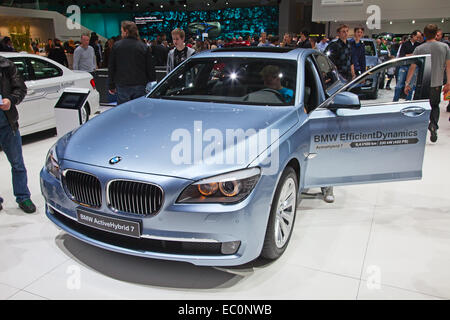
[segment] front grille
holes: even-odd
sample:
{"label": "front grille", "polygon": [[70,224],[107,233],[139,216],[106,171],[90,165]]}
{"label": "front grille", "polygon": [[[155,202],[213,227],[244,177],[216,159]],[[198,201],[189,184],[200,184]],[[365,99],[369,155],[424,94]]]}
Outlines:
{"label": "front grille", "polygon": [[101,185],[98,179],[93,175],[72,170],[68,170],[64,176],[64,182],[67,190],[71,196],[74,201],[80,204],[98,208],[101,207],[102,202],[102,198]]}
{"label": "front grille", "polygon": [[112,208],[122,212],[144,215],[156,214],[160,210],[163,199],[163,193],[160,187],[152,184],[123,180],[115,180],[110,183],[107,190],[109,199],[109,204]]}

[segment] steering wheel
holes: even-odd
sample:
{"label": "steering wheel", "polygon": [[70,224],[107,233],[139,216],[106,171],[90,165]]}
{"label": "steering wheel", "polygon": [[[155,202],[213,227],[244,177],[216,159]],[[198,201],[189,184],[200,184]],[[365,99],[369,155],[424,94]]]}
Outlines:
{"label": "steering wheel", "polygon": [[274,89],[270,88],[265,88],[260,91],[263,91],[272,93],[276,95],[278,99],[284,103],[286,102],[284,98],[280,92]]}

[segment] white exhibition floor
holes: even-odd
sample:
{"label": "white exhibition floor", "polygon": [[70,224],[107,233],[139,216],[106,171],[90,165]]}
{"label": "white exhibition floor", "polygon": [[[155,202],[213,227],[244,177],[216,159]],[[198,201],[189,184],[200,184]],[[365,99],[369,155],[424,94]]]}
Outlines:
{"label": "white exhibition floor", "polygon": [[28,215],[18,209],[12,194],[10,167],[3,152],[0,152],[0,195],[5,199],[4,210],[0,212],[0,299],[256,299],[450,299],[450,130],[449,113],[445,112],[446,102],[442,102],[439,138],[435,145],[427,141],[422,180],[416,181],[340,187],[335,188],[336,202],[328,205],[319,199],[303,199],[298,210],[293,236],[285,254],[272,264],[258,261],[242,267],[226,268],[198,267],[185,263],[169,262],[122,255],[97,248],[77,240],[57,229],[44,215],[44,200],[40,194],[39,175],[47,151],[57,139],[49,133],[25,137],[23,149],[33,200],[39,208],[36,214]]}

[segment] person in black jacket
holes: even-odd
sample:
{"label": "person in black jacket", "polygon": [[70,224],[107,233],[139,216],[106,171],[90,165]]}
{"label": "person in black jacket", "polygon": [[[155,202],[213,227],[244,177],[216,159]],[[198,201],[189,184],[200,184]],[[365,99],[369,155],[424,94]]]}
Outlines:
{"label": "person in black jacket", "polygon": [[91,35],[89,43],[89,47],[90,45],[94,50],[94,51],[96,58],[97,66],[101,66],[103,61],[103,59],[102,55],[103,49],[100,43],[99,44],[99,39],[98,35],[94,32],[92,32]]}
{"label": "person in black jacket", "polygon": [[130,21],[123,21],[121,25],[122,35],[122,39],[114,44],[109,57],[109,63],[108,67],[109,77],[109,92],[114,95],[117,91],[118,105],[145,95],[145,88],[148,82],[156,81],[156,75],[152,55],[151,48],[140,41],[138,29],[135,23]]}
{"label": "person in black jacket", "polygon": [[66,56],[65,51],[59,39],[54,39],[54,45],[50,50],[48,57],[48,58],[53,60],[57,62],[66,67],[68,67],[68,61]]}
{"label": "person in black jacket", "polygon": [[9,52],[14,52],[16,51],[13,46],[12,41],[10,37],[4,37],[0,42],[0,51]]}
{"label": "person in black jacket", "polygon": [[312,48],[311,41],[310,43],[309,36],[309,32],[305,30],[302,30],[300,34],[300,41],[299,41],[297,46],[300,48]]}
{"label": "person in black jacket", "polygon": [[[0,55],[0,146],[5,153],[12,167],[12,176],[13,188],[16,201],[21,209],[27,213],[32,213],[36,211],[36,207],[30,199],[31,195],[27,185],[27,172],[23,161],[21,137],[18,128],[18,111],[16,107],[24,98],[27,92],[27,88],[14,63]],[[3,199],[0,197],[0,210],[2,210],[2,205]]]}
{"label": "person in black jacket", "polygon": [[167,60],[169,51],[171,51],[162,44],[162,38],[159,38],[155,41],[157,42],[156,46],[152,46],[152,52],[155,59],[155,65],[158,66],[166,66],[167,64]]}

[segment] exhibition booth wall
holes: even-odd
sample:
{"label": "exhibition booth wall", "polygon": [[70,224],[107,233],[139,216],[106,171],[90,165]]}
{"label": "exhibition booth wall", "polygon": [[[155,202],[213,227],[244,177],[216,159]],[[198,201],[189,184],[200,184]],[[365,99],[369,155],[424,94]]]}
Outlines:
{"label": "exhibition booth wall", "polygon": [[[338,26],[342,23],[348,24],[351,29],[357,26],[365,25],[368,18],[378,12],[381,21],[380,29],[367,30],[367,34],[376,34],[380,31],[399,34],[408,34],[416,29],[423,30],[426,24],[432,23],[436,24],[445,31],[450,29],[450,1],[446,0],[431,0],[427,1],[419,0],[398,1],[386,0],[356,0],[352,1],[340,0],[313,0],[312,15],[312,21],[316,22],[327,23],[328,28],[327,33],[334,35]],[[379,7],[379,12],[373,10]]]}
{"label": "exhibition booth wall", "polygon": [[[50,11],[0,6],[0,37],[9,36],[12,38],[15,48],[19,51],[30,51],[31,40],[41,43],[45,43],[50,38],[52,39],[56,37],[62,41],[66,41],[71,39],[78,40],[83,33],[89,33],[95,30],[84,27],[83,25],[75,24],[75,28],[68,28],[67,23],[67,18],[63,15],[54,11]],[[106,41],[106,38],[99,34],[101,40]]]}

